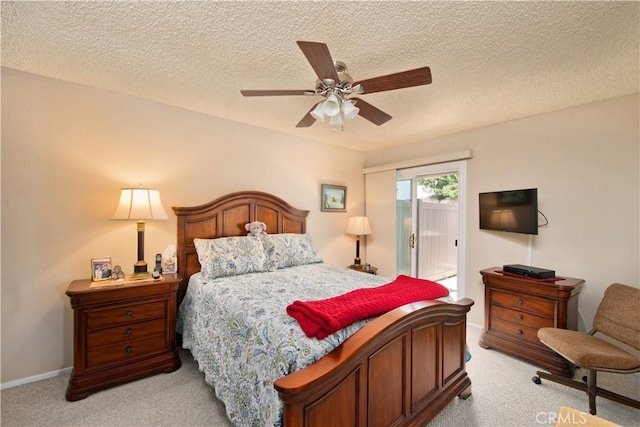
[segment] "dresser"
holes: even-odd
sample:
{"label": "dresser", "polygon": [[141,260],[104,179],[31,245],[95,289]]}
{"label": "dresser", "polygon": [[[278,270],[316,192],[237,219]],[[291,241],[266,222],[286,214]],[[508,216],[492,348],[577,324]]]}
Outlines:
{"label": "dresser", "polygon": [[74,363],[66,394],[67,401],[75,401],[85,398],[92,392],[161,372],[171,372],[179,368],[181,364],[175,341],[176,297],[180,276],[174,273],[155,279],[116,284],[110,281],[96,282],[89,280],[74,280],[69,286],[66,292],[74,312]]}
{"label": "dresser", "polygon": [[478,343],[482,348],[492,348],[527,361],[535,365],[548,370],[552,373],[569,378],[573,376],[573,366],[563,358],[540,342],[537,337],[537,330],[543,327],[552,327],[577,330],[578,306],[578,296],[584,281],[576,278],[560,277],[552,281],[541,280],[501,273],[499,266],[480,271],[485,288],[484,328]]}

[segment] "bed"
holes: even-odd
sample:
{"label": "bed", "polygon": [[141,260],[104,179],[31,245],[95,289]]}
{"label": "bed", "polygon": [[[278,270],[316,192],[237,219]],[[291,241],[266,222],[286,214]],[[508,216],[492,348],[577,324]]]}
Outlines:
{"label": "bed", "polygon": [[[229,419],[238,426],[405,426],[424,425],[457,396],[467,398],[471,393],[471,382],[466,372],[466,314],[474,302],[468,298],[451,304],[435,300],[414,302],[390,311],[376,318],[359,321],[321,340],[305,336],[298,324],[284,310],[296,298],[315,300],[339,294],[347,289],[377,287],[390,279],[327,264],[317,257],[313,241],[306,229],[307,211],[295,208],[276,196],[262,192],[250,191],[229,194],[204,205],[173,208],[178,220],[177,243],[178,271],[183,278],[178,291],[179,315],[178,328],[184,348],[189,349],[219,399],[224,403]],[[279,255],[295,249],[295,255],[275,257],[268,249],[264,264],[255,256],[254,237],[247,237],[244,225],[252,221],[263,221]],[[201,267],[199,257],[211,247],[219,254],[229,250],[229,245],[239,245],[249,261],[245,263],[229,260],[217,264],[206,257]],[[232,274],[224,272],[231,265]]]}

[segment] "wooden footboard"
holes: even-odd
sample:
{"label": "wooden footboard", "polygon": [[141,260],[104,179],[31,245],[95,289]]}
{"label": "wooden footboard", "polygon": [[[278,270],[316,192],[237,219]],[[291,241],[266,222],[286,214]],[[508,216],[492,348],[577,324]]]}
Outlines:
{"label": "wooden footboard", "polygon": [[474,302],[468,298],[452,304],[426,301],[405,305],[378,318],[360,330],[329,354],[312,365],[278,380],[274,384],[284,405],[284,427],[321,426],[423,426],[437,415],[456,395],[465,398],[471,394],[471,382],[465,370],[466,314]]}

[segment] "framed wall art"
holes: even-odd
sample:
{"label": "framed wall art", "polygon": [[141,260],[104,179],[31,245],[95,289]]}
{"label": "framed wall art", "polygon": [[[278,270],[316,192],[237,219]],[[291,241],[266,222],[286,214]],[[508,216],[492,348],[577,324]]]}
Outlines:
{"label": "framed wall art", "polygon": [[326,212],[346,212],[346,207],[347,187],[334,185],[322,184],[321,187],[321,211]]}
{"label": "framed wall art", "polygon": [[102,258],[96,258],[91,260],[92,281],[97,281],[108,280],[112,278],[112,274],[111,257],[104,257]]}

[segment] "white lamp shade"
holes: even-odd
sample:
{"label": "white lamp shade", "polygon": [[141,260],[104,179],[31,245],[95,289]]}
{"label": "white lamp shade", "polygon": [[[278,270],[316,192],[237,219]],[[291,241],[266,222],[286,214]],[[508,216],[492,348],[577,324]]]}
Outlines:
{"label": "white lamp shade", "polygon": [[342,125],[344,121],[341,114],[336,114],[338,115],[332,116],[330,118],[329,124],[332,125]]}
{"label": "white lamp shade", "polygon": [[330,117],[340,114],[340,104],[338,98],[333,94],[328,96],[326,100],[323,104],[323,110],[325,114]]}
{"label": "white lamp shade", "polygon": [[161,203],[159,191],[142,188],[123,188],[121,191],[120,200],[115,212],[111,219],[116,220],[166,220],[168,217]]}
{"label": "white lamp shade", "polygon": [[349,220],[346,232],[347,234],[358,235],[358,236],[363,235],[368,235],[373,234],[369,224],[368,218],[363,216],[357,217],[350,217]]}
{"label": "white lamp shade", "polygon": [[310,113],[310,115],[319,121],[324,121],[325,117],[324,109],[323,104],[322,102],[319,102],[316,106]]}
{"label": "white lamp shade", "polygon": [[350,100],[349,100],[342,102],[342,111],[345,120],[350,120],[357,116],[359,112],[359,108],[356,107],[354,101]]}

